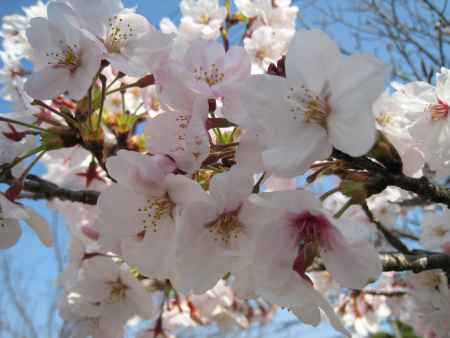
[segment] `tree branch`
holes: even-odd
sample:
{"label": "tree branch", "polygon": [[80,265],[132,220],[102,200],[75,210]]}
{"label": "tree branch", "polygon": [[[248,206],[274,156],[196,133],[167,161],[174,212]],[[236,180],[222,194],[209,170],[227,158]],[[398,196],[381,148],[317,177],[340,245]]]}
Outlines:
{"label": "tree branch", "polygon": [[376,220],[372,212],[368,206],[366,202],[365,202],[361,204],[363,210],[369,219],[377,228],[383,235],[389,244],[400,252],[404,254],[411,254],[411,252],[406,245],[387,228],[380,222]]}
{"label": "tree branch", "polygon": [[442,203],[446,205],[450,208],[450,190],[446,188],[435,185],[429,181],[426,177],[416,178],[409,177],[404,175],[394,175],[386,172],[383,176],[384,183],[389,186],[394,186],[413,192],[427,200],[437,203]]}
{"label": "tree branch", "polygon": [[429,179],[424,176],[420,178],[414,178],[406,176],[400,173],[392,173],[383,166],[365,156],[354,158],[334,148],[332,156],[336,159],[344,161],[352,168],[361,170],[365,170],[371,173],[373,178],[372,188],[376,191],[382,192],[387,186],[394,186],[414,193],[426,200],[436,203],[442,203],[446,205],[450,208],[450,189],[436,185],[429,181]]}
{"label": "tree branch", "polygon": [[[383,267],[383,271],[385,272],[398,271],[396,272],[405,271],[411,271],[415,273],[436,269],[441,269],[446,272],[450,272],[450,254],[437,253],[417,252],[419,253],[407,255],[400,253],[381,253],[379,256]],[[324,264],[319,260],[317,260],[308,271],[322,271],[326,270]]]}
{"label": "tree branch", "polygon": [[[77,202],[90,205],[96,205],[100,194],[98,191],[88,190],[79,190],[79,191],[63,188],[53,183],[34,175],[28,175],[24,182],[23,191],[30,193],[26,195],[26,198],[35,199],[35,200],[44,199],[48,200],[57,199],[65,201]],[[13,179],[7,179],[0,182],[3,183],[11,184]]]}

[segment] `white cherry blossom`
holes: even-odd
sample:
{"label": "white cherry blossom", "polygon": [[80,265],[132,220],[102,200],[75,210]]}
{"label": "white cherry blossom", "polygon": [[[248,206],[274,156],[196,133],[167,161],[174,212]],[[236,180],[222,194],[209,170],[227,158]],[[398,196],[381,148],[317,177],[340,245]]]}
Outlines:
{"label": "white cherry blossom", "polygon": [[422,232],[420,237],[420,241],[424,248],[428,250],[434,251],[434,250],[446,252],[450,252],[450,211],[445,207],[442,212],[433,211],[432,213],[425,213],[424,218],[422,222]]}
{"label": "white cherry blossom", "polygon": [[72,293],[79,295],[72,308],[73,312],[81,316],[85,316],[90,313],[92,318],[98,317],[98,326],[103,332],[108,333],[108,337],[122,331],[124,326],[128,320],[137,315],[144,319],[150,319],[154,312],[154,305],[149,293],[145,289],[142,283],[136,279],[130,271],[130,267],[125,264],[120,264],[113,261],[110,257],[102,256],[96,256],[83,262],[82,267],[82,271],[77,285],[73,288]]}
{"label": "white cherry blossom", "polygon": [[[255,75],[242,86],[243,105],[246,112],[255,118],[266,130],[266,148],[263,153],[264,167],[278,176],[290,177],[304,173],[313,162],[327,158],[334,147],[352,156],[361,156],[370,150],[375,140],[375,120],[371,111],[371,105],[383,90],[387,69],[382,63],[372,56],[364,54],[342,56],[336,43],[319,30],[301,31],[297,32],[290,45],[286,60],[286,79],[277,76],[263,75]],[[286,152],[292,155],[286,157]]]}
{"label": "white cherry blossom", "polygon": [[129,264],[139,267],[141,272],[151,277],[164,279],[169,278],[173,268],[173,260],[175,251],[175,225],[172,213],[176,205],[169,195],[166,176],[174,167],[170,160],[155,156],[151,157],[129,151],[121,151],[106,164],[112,176],[118,180],[119,184],[114,184],[101,194],[98,204],[101,213],[96,226],[100,232],[100,244],[106,249],[112,250],[123,255]]}
{"label": "white cherry blossom", "polygon": [[410,108],[412,100],[405,100],[405,94],[412,89],[407,85],[404,86],[396,85],[396,91],[391,97],[387,90],[375,101],[372,108],[375,115],[377,128],[381,130],[390,142],[392,143],[402,159],[403,167],[403,172],[408,175],[413,175],[419,172],[424,163],[423,154],[419,148],[417,142],[413,139],[408,130],[408,126],[410,125],[410,121],[407,115]]}
{"label": "white cherry blossom", "polygon": [[144,16],[135,13],[133,9],[126,9],[119,0],[108,1],[66,0],[79,15],[80,25],[94,35],[103,45],[106,51],[105,58],[111,63],[113,67],[125,73],[130,76],[141,76],[153,72],[160,62],[160,59],[166,55],[170,49],[171,41],[170,37],[156,30],[148,21]]}
{"label": "white cherry blossom", "polygon": [[208,157],[209,151],[209,142],[208,133],[206,129],[206,122],[208,111],[207,101],[199,98],[193,103],[193,107],[189,108],[183,111],[173,111],[169,110],[156,116],[148,121],[144,133],[146,143],[150,152],[154,154],[167,155],[171,157],[175,162],[177,167],[182,170],[189,173],[193,172],[199,169],[203,161]]}
{"label": "white cherry blossom", "polygon": [[[246,201],[247,197],[251,194],[253,186],[253,178],[235,166],[228,172],[214,176],[210,184],[210,194],[203,193],[203,198],[196,201],[186,201],[186,207],[182,211],[181,216],[177,221],[177,273],[174,282],[175,287],[186,292],[202,293],[214,286],[220,278],[229,272],[235,271],[248,257],[250,249],[250,242],[256,230],[254,226],[248,223],[252,216],[257,213],[257,209]],[[184,186],[179,185],[179,189],[193,189],[198,184],[185,178]]]}
{"label": "white cherry blossom", "polygon": [[176,109],[181,109],[185,108],[188,102],[191,106],[196,94],[207,99],[220,99],[224,100],[224,110],[228,111],[232,111],[234,106],[238,104],[239,98],[237,84],[250,77],[251,65],[250,59],[244,48],[237,46],[233,46],[226,52],[223,46],[216,41],[198,40],[193,41],[181,60],[169,60],[167,65],[161,68],[156,74],[157,81],[162,87],[161,93],[163,98]]}
{"label": "white cherry blossom", "polygon": [[48,19],[42,18],[33,18],[30,22],[30,27],[27,31],[27,37],[33,49],[33,59],[36,69],[27,82],[24,88],[32,98],[44,100],[53,98],[63,93],[76,100],[80,99],[85,96],[100,66],[102,47],[91,34],[74,26],[75,14],[72,9],[63,3],[51,2],[48,6]]}
{"label": "white cherry blossom", "polygon": [[[293,30],[278,30],[268,26],[262,26],[251,33],[251,36],[244,39],[244,46],[252,60],[253,64],[255,64],[264,72],[271,63],[275,63],[286,53],[289,42],[296,32]],[[253,74],[256,71],[252,71]]]}
{"label": "white cherry blossom", "polygon": [[295,29],[296,20],[299,10],[297,6],[291,6],[291,0],[235,0],[235,3],[239,11],[241,11],[246,17],[257,18],[256,27],[263,25],[271,26],[275,28],[290,29]]}
{"label": "white cherry blossom", "polygon": [[199,38],[215,40],[220,36],[220,28],[224,23],[227,12],[226,7],[221,7],[218,0],[181,0],[180,7],[182,16],[180,26],[180,31],[190,32],[188,34]]}
{"label": "white cherry blossom", "polygon": [[448,176],[450,169],[449,155],[450,125],[448,116],[450,111],[450,69],[442,68],[440,73],[437,74],[436,83],[436,88],[432,92],[424,91],[427,96],[421,95],[426,99],[424,107],[410,106],[409,111],[412,124],[409,131],[414,140],[418,143],[418,146],[424,155],[426,161],[433,170],[437,171],[437,176]]}

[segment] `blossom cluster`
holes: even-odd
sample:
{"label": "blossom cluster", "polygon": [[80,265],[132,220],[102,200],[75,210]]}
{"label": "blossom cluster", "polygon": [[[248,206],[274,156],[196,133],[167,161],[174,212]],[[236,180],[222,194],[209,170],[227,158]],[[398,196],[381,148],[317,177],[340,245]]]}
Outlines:
{"label": "blossom cluster", "polygon": [[[442,67],[434,85],[422,82],[392,85],[394,90],[385,90],[390,68],[370,54],[344,55],[331,36],[317,29],[296,29],[298,10],[289,0],[237,0],[222,7],[218,0],[181,0],[181,24],[177,25],[166,17],[157,29],[133,8],[125,8],[120,0],[54,0],[24,9],[25,14],[3,18],[0,80],[2,98],[13,101],[15,112],[0,115],[0,180],[9,186],[0,196],[0,249],[10,248],[21,238],[20,220],[26,222],[46,246],[53,242],[45,220],[20,200],[28,198],[48,198],[48,207],[63,213],[71,237],[70,260],[59,279],[64,292],[59,302],[60,315],[73,325],[73,337],[123,337],[125,328],[141,320],[148,321],[140,337],[168,337],[182,329],[217,323],[221,329],[248,328],[252,322],[268,322],[276,305],[288,309],[304,323],[317,326],[325,316],[336,331],[349,336],[351,331],[363,336],[375,331],[389,315],[411,323],[423,336],[445,338],[449,331],[450,298],[446,274],[438,270],[409,275],[382,274],[383,264],[378,252],[398,249],[385,233],[409,237],[397,224],[411,216],[401,205],[411,194],[393,187],[379,189],[369,168],[351,167],[341,158],[362,159],[400,175],[420,176],[429,175],[437,180],[450,176],[449,132],[450,90],[449,70]],[[416,241],[433,253],[450,253],[449,210],[433,203],[424,212],[421,234]],[[233,44],[229,30],[239,24],[245,28],[241,44]],[[48,168],[39,178],[29,173],[38,161]],[[320,198],[312,191],[326,185]],[[31,61],[33,70],[27,69],[25,61]],[[37,185],[52,192],[32,188]],[[333,183],[320,182],[331,177]],[[302,174],[308,184],[300,183]]]}

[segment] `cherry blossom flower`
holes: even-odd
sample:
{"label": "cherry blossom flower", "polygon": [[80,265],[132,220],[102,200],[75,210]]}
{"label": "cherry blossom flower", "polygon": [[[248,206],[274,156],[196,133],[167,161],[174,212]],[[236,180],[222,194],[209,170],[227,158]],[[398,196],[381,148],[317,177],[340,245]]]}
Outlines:
{"label": "cherry blossom flower", "polygon": [[77,28],[73,22],[76,15],[71,8],[62,3],[52,2],[48,5],[48,19],[42,18],[33,18],[30,22],[30,27],[27,31],[27,37],[33,49],[33,60],[37,69],[30,77],[25,86],[26,90],[31,97],[44,100],[53,98],[63,93],[74,99],[78,100],[85,96],[92,83],[94,77],[100,67],[102,48],[92,35]]}
{"label": "cherry blossom flower", "polygon": [[450,103],[450,89],[449,70],[445,68],[441,68],[441,72],[437,74],[435,92],[425,91],[426,96],[422,94],[422,99],[427,99],[425,109],[416,109],[420,107],[412,105],[409,109],[412,124],[409,131],[414,140],[418,143],[418,146],[424,155],[426,161],[433,170],[437,171],[438,176],[447,176],[450,170],[449,153],[448,147],[449,143],[449,122],[448,115],[450,111],[449,105]]}
{"label": "cherry blossom flower", "polygon": [[386,91],[375,101],[372,108],[375,115],[377,128],[381,130],[390,142],[394,145],[402,160],[403,166],[403,172],[408,175],[413,175],[419,172],[424,163],[423,155],[416,142],[409,133],[408,128],[410,121],[407,115],[408,111],[411,107],[412,99],[405,100],[405,94],[412,89],[407,85],[403,86],[399,85],[395,85],[397,92],[392,96]]}
{"label": "cherry blossom flower", "polygon": [[[368,241],[362,240],[348,241],[339,229],[341,226],[337,220],[332,218],[322,209],[319,201],[315,199],[311,193],[297,190],[280,192],[264,193],[260,196],[268,201],[269,206],[276,208],[274,212],[275,224],[269,223],[267,233],[261,245],[265,246],[272,242],[275,261],[278,267],[270,265],[272,269],[285,269],[287,265],[302,278],[310,282],[311,280],[306,273],[306,269],[311,265],[314,258],[320,254],[328,270],[334,279],[344,287],[359,289],[378,278],[382,271],[381,264],[375,249]],[[282,210],[281,215],[276,214],[276,209]]]}
{"label": "cherry blossom flower", "polygon": [[[244,38],[244,46],[251,58],[253,63],[257,65],[262,70],[262,74],[266,70],[270,64],[278,61],[287,50],[288,44],[291,39],[295,34],[295,30],[278,30],[268,26],[262,26],[251,33],[251,37]],[[254,73],[259,70],[252,70],[253,75]]]}
{"label": "cherry blossom flower", "polygon": [[424,218],[422,222],[422,232],[420,238],[421,243],[425,249],[435,251],[433,250],[448,252],[450,248],[450,220],[449,222],[450,211],[446,208],[444,208],[443,212],[439,213],[435,211],[431,213],[425,213]]}
{"label": "cherry blossom flower", "polygon": [[[326,158],[330,155],[333,146],[353,156],[360,156],[369,151],[375,140],[375,120],[371,112],[371,105],[382,91],[387,73],[387,68],[371,55],[357,54],[350,56],[342,56],[335,42],[319,30],[297,31],[290,45],[286,60],[287,78],[265,75],[255,75],[242,86],[243,96],[242,104],[246,112],[252,115],[267,131],[266,148],[263,153],[265,168],[279,176],[290,177],[304,173],[312,162]],[[284,154],[292,154],[287,158]]]}
{"label": "cherry blossom flower", "polygon": [[447,279],[444,273],[439,270],[430,270],[414,275],[409,275],[408,282],[412,288],[413,292],[412,296],[414,300],[413,311],[414,320],[413,324],[417,332],[427,337],[447,338],[450,331],[449,321],[447,319],[450,312],[450,296]]}
{"label": "cherry blossom flower", "polygon": [[92,315],[89,317],[95,317],[99,318],[99,328],[110,336],[114,336],[117,332],[121,332],[126,322],[134,316],[137,315],[144,319],[150,319],[154,312],[153,303],[149,293],[145,289],[142,283],[135,278],[130,271],[130,267],[125,264],[120,264],[113,261],[110,257],[100,256],[96,256],[83,262],[82,269],[83,269],[78,282],[71,292],[79,295],[77,300],[75,300],[71,310],[75,313],[81,316]]}
{"label": "cherry blossom flower", "polygon": [[190,173],[199,169],[202,163],[207,157],[209,153],[209,140],[207,131],[205,126],[208,112],[208,105],[206,100],[196,99],[193,107],[184,111],[167,111],[154,117],[147,122],[144,133],[146,143],[150,152],[154,154],[167,155],[171,157],[175,162],[178,168],[186,172]]}
{"label": "cherry blossom flower", "polygon": [[[227,101],[224,105],[224,109],[232,110],[231,103],[239,98],[236,85],[250,76],[251,64],[250,60],[244,48],[236,46],[231,47],[226,53],[222,45],[215,41],[199,40],[194,40],[185,54],[182,61],[170,60],[166,66],[161,68],[156,74],[156,78],[158,82],[162,87],[162,96],[167,100],[168,104],[172,104],[175,109],[182,109],[186,107],[186,101],[192,106],[194,94],[200,95],[208,99],[222,99],[226,97]],[[231,107],[228,108],[227,102]]]}
{"label": "cherry blossom flower", "polygon": [[51,246],[52,242],[52,236],[46,221],[29,207],[23,206],[10,201],[7,197],[0,193],[0,249],[6,249],[16,244],[22,233],[19,223],[19,221],[25,221],[36,234],[42,243],[47,246]]}
{"label": "cherry blossom flower", "polygon": [[291,0],[235,0],[235,3],[239,11],[243,13],[246,16],[252,18],[258,18],[255,24],[257,28],[262,25],[270,26],[275,28],[290,29],[295,29],[295,25],[299,9],[297,6],[291,6]]}
{"label": "cherry blossom flower", "polygon": [[121,184],[115,184],[103,192],[100,197],[98,203],[101,214],[96,226],[100,232],[100,243],[104,248],[122,254],[129,263],[140,268],[143,274],[157,278],[168,278],[173,268],[175,225],[172,215],[175,204],[168,195],[165,176],[174,168],[170,163],[167,167],[162,158],[160,162],[156,157],[151,157],[132,152],[121,151],[116,158],[109,160],[107,164],[110,174],[118,180]]}
{"label": "cherry blossom flower", "polygon": [[111,63],[114,68],[123,72],[130,76],[142,76],[153,71],[158,66],[160,59],[166,55],[169,51],[171,46],[171,39],[154,28],[144,16],[135,13],[133,9],[124,9],[120,0],[108,1],[66,0],[72,7],[79,16],[81,23],[81,27],[86,29],[92,33],[103,45],[106,50],[105,58]]}
{"label": "cherry blossom flower", "polygon": [[402,208],[394,202],[401,200],[400,199],[401,194],[398,188],[389,187],[381,193],[373,196],[367,199],[367,203],[370,209],[373,213],[376,219],[382,223],[389,228],[392,228],[395,224],[397,218],[400,214]]}
{"label": "cherry blossom flower", "polygon": [[181,176],[167,175],[175,168],[172,161],[168,158],[156,155],[151,157],[132,152],[121,151],[116,158],[109,160],[107,164],[110,174],[118,180],[119,184],[114,184],[101,194],[98,205],[102,213],[97,223],[97,227],[100,231],[100,244],[104,247],[122,255],[128,263],[139,268],[142,273],[153,278],[165,279],[170,278],[174,273],[175,264],[176,234],[175,219],[179,213],[178,208],[182,207],[188,195],[192,201],[196,201],[196,196],[201,196],[202,190],[200,186],[189,187],[185,189],[179,189]]}
{"label": "cherry blossom flower", "polygon": [[[210,184],[209,194],[203,192],[203,197],[193,202],[189,201],[182,211],[181,216],[177,221],[177,266],[174,284],[177,289],[186,292],[203,293],[215,285],[219,279],[229,272],[235,271],[245,261],[250,249],[249,242],[256,230],[254,226],[249,225],[248,221],[258,210],[246,201],[247,197],[251,194],[253,186],[253,178],[235,166],[228,172],[214,176]],[[179,189],[188,189],[193,190],[197,183],[185,178],[184,186],[180,184]]]}
{"label": "cherry blossom flower", "polygon": [[220,36],[220,29],[224,22],[227,14],[225,7],[221,7],[218,0],[182,0],[180,6],[182,16],[180,26],[181,31],[189,32],[189,35],[200,38],[215,40]]}

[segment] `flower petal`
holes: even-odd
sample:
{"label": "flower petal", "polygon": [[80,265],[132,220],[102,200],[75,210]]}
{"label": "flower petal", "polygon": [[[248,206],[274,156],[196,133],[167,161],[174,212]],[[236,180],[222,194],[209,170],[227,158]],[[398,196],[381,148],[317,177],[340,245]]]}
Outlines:
{"label": "flower petal", "polygon": [[21,228],[17,220],[9,219],[0,219],[0,250],[7,249],[15,245],[21,236],[22,232]]}
{"label": "flower petal", "polygon": [[334,279],[344,287],[355,289],[361,289],[378,278],[382,271],[382,266],[378,254],[373,245],[366,241],[357,241],[349,243],[338,229],[333,227],[329,230],[333,232],[329,235],[332,237],[330,247],[324,246],[321,247],[321,256],[328,270]]}
{"label": "flower petal", "polygon": [[312,124],[301,130],[295,139],[288,141],[283,144],[271,147],[263,152],[263,159],[265,167],[267,170],[277,176],[285,178],[293,177],[304,174],[315,161],[323,160],[329,157],[332,151],[332,147],[328,140],[325,130],[319,126]]}
{"label": "flower petal", "polygon": [[52,245],[52,234],[49,228],[48,222],[43,218],[31,209],[32,208],[25,207],[27,212],[28,216],[26,220],[27,224],[31,227],[38,237],[42,243],[48,247]]}
{"label": "flower petal", "polygon": [[286,73],[288,81],[303,82],[307,88],[315,93],[320,93],[328,76],[334,72],[341,62],[341,54],[338,46],[327,34],[317,29],[311,30],[301,30],[297,31],[288,48],[288,52],[286,58]]}
{"label": "flower petal", "polygon": [[382,94],[389,71],[389,68],[371,55],[359,54],[344,57],[341,64],[334,74],[330,77],[331,97],[330,105],[334,108],[328,119],[328,126],[330,138],[334,146],[340,150],[347,153],[352,156],[360,156],[368,152],[372,146],[375,140],[375,125],[374,116],[372,113],[372,106],[376,99]]}
{"label": "flower petal", "polygon": [[60,68],[47,67],[43,69],[32,73],[25,84],[25,90],[31,97],[35,99],[44,100],[51,99],[63,93],[65,89],[70,81],[70,74],[68,70]]}
{"label": "flower petal", "polygon": [[226,212],[233,211],[241,205],[244,199],[246,199],[251,193],[254,185],[252,176],[238,166],[233,166],[230,171],[216,175],[212,179],[210,183],[209,189],[211,196],[222,209]]}

